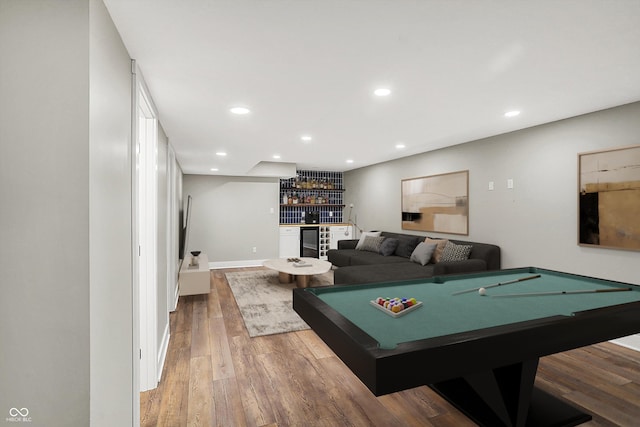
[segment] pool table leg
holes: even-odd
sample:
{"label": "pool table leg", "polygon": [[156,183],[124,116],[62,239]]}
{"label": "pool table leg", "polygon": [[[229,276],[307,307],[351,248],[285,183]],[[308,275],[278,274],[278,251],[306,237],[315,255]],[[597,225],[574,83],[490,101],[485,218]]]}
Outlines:
{"label": "pool table leg", "polygon": [[484,372],[476,373],[459,378],[429,385],[438,393],[481,426],[543,426],[547,425],[564,426],[574,426],[590,420],[591,416],[582,412],[546,393],[535,388],[534,383],[539,359],[534,359]]}

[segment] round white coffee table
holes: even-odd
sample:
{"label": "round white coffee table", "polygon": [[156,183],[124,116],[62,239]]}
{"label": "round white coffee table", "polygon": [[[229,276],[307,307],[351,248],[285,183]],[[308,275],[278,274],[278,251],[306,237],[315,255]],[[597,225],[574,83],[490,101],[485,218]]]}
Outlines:
{"label": "round white coffee table", "polygon": [[332,265],[330,262],[314,258],[303,257],[298,259],[304,262],[305,266],[295,266],[293,262],[289,261],[285,258],[267,260],[263,262],[263,266],[279,272],[279,279],[281,283],[290,283],[295,279],[297,287],[308,287],[310,281],[313,275],[325,273],[331,269]]}

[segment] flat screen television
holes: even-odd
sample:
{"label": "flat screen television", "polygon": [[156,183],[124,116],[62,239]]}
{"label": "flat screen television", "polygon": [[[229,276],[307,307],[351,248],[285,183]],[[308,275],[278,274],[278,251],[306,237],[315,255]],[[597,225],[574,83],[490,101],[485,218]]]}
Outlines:
{"label": "flat screen television", "polygon": [[188,249],[189,232],[190,228],[190,222],[192,206],[192,199],[191,195],[187,195],[186,207],[181,214],[180,223],[181,226],[179,232],[179,254],[180,260],[184,260]]}

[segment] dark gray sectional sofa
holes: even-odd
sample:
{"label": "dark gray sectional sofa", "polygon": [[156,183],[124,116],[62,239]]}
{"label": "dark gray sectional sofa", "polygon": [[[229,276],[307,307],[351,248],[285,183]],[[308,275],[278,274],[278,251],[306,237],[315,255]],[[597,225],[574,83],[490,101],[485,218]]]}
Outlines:
{"label": "dark gray sectional sofa", "polygon": [[328,250],[328,260],[337,268],[334,272],[334,284],[350,284],[383,282],[427,278],[434,276],[448,274],[475,272],[500,269],[501,265],[500,249],[497,245],[448,239],[452,243],[460,245],[468,245],[472,247],[468,259],[459,261],[445,261],[423,265],[410,260],[412,252],[419,243],[425,241],[425,236],[419,236],[400,233],[382,232],[381,237],[398,239],[398,246],[391,255],[385,256],[376,252],[355,249],[359,240],[344,240],[338,242],[338,249]]}

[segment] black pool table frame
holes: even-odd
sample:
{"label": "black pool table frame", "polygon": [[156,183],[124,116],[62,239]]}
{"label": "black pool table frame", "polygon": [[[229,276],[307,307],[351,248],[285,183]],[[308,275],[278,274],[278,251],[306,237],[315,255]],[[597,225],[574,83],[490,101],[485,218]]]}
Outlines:
{"label": "black pool table frame", "polygon": [[[484,426],[574,426],[590,420],[590,416],[533,386],[540,357],[629,335],[640,332],[640,301],[579,312],[572,316],[556,316],[451,335],[402,343],[394,349],[378,349],[378,342],[312,293],[304,289],[293,289],[293,308],[376,396],[424,385],[428,385],[477,423]],[[636,286],[625,283],[604,281],[625,287]],[[344,285],[350,288],[368,285]],[[395,284],[421,282],[414,280]]]}

